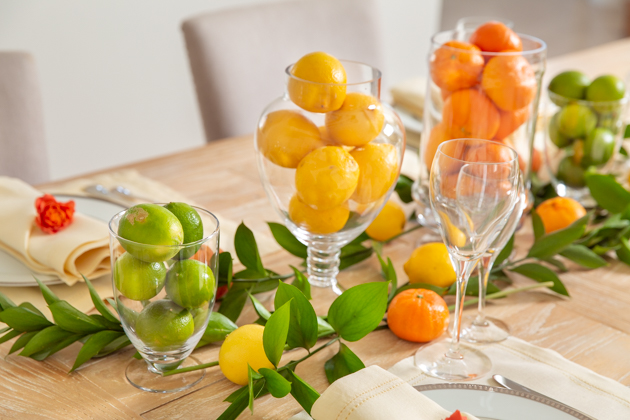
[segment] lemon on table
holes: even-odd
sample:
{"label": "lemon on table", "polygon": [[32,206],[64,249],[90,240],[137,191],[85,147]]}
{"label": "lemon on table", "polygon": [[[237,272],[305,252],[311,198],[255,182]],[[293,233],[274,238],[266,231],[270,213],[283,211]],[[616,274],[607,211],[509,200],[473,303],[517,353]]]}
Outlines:
{"label": "lemon on table", "polygon": [[396,148],[390,144],[377,144],[371,143],[353,150],[349,153],[359,165],[360,173],[357,187],[352,197],[352,199],[362,204],[366,204],[377,200],[387,193],[388,189],[395,183],[398,173],[398,160]]}
{"label": "lemon on table", "polygon": [[303,203],[296,194],[291,199],[289,205],[289,218],[298,226],[314,234],[328,234],[336,232],[342,229],[345,225],[349,217],[350,213],[349,209],[344,206],[340,206],[326,210],[317,210]]}
{"label": "lemon on table", "polygon": [[177,254],[179,250],[175,246],[183,244],[184,232],[181,224],[175,215],[165,208],[156,204],[139,204],[128,209],[120,220],[118,228],[118,235],[122,238],[136,243],[120,241],[124,249],[138,259],[149,262],[159,262],[168,260]]}
{"label": "lemon on table", "polygon": [[144,300],[148,300],[156,296],[162,289],[164,285],[167,269],[163,262],[145,262],[134,257],[127,252],[115,261],[113,275],[116,288],[126,297],[130,299],[139,301]]}
{"label": "lemon on table", "polygon": [[392,201],[388,201],[384,206],[380,212],[368,227],[365,232],[373,239],[380,241],[385,241],[402,233],[406,222],[406,217],[402,208],[396,203]]}
{"label": "lemon on table", "polygon": [[378,99],[368,94],[354,92],[347,94],[342,106],[337,110],[326,114],[325,122],[327,131],[331,139],[338,144],[349,146],[361,146],[366,144],[376,138],[383,128],[385,119],[382,105]]}
{"label": "lemon on table", "polygon": [[625,95],[625,85],[623,81],[614,75],[604,75],[593,80],[586,90],[586,99],[590,101],[616,101],[622,99]]}
{"label": "lemon on table", "polygon": [[[180,202],[171,202],[163,206],[168,210],[175,215],[182,225],[184,235],[183,244],[193,243],[203,239],[203,222],[198,212],[193,207],[188,204]],[[185,259],[192,257],[199,249],[201,245],[196,245],[181,250],[174,258]]]}
{"label": "lemon on table", "polygon": [[261,368],[265,368],[274,369],[273,365],[268,359],[265,353],[263,345],[263,339],[264,327],[256,324],[250,324],[239,327],[228,335],[221,346],[219,354],[219,365],[222,372],[228,380],[239,385],[247,385],[248,381],[248,365],[257,372]]}
{"label": "lemon on table", "polygon": [[456,281],[456,274],[452,266],[446,246],[442,243],[427,243],[415,249],[408,260],[404,265],[404,270],[408,276],[410,283],[423,283],[441,287],[448,287]]}
{"label": "lemon on table", "polygon": [[290,72],[293,77],[289,78],[287,89],[290,99],[298,106],[308,111],[318,113],[324,113],[338,109],[342,104],[346,96],[346,72],[340,61],[332,55],[322,52],[313,52],[302,57],[291,67]]}
{"label": "lemon on table", "polygon": [[187,309],[183,308],[171,301],[167,300],[157,300],[146,306],[138,316],[135,323],[136,334],[142,340],[144,344],[155,349],[164,349],[173,346],[179,346],[185,342],[194,332],[194,324],[192,315]]}
{"label": "lemon on table", "polygon": [[577,99],[584,99],[586,96],[586,89],[591,83],[590,79],[582,72],[572,70],[563,72],[555,76],[551,81],[548,88],[550,91],[566,98]]}
{"label": "lemon on table", "polygon": [[179,305],[186,308],[197,308],[206,304],[214,297],[215,289],[215,279],[212,270],[205,264],[199,261],[190,259],[191,260],[180,260],[173,264],[166,275],[166,292],[169,298]]}

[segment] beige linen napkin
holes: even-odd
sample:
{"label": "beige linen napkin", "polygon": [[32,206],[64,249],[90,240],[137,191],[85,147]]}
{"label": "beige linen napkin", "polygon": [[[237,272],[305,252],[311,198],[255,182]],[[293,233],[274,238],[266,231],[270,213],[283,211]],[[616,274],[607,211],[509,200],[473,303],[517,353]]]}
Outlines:
{"label": "beige linen napkin", "polygon": [[45,234],[35,223],[35,199],[43,194],[17,178],[0,177],[0,248],[19,260],[30,269],[38,273],[56,275],[67,284],[72,285],[81,278],[81,273],[90,278],[94,278],[104,274],[110,270],[108,233],[106,224],[76,212],[73,221],[68,227],[54,234]]}

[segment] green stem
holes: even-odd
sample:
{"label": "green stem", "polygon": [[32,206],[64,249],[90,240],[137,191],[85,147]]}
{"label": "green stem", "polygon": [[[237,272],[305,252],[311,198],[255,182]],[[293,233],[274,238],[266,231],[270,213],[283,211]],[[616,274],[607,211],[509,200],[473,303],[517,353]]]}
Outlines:
{"label": "green stem", "polygon": [[265,278],[253,279],[234,279],[231,281],[237,283],[242,282],[255,282],[257,283],[272,280],[285,280],[295,276],[293,275],[296,275],[292,273],[290,274],[274,276],[270,276]]}
{"label": "green stem", "polygon": [[398,238],[409,233],[419,229],[423,227],[423,225],[419,224],[415,226],[405,231],[404,231],[397,235],[385,241],[382,241],[383,244],[385,244],[389,243]]}
{"label": "green stem", "polygon": [[163,373],[162,376],[169,376],[182,373],[198,370],[207,368],[215,366],[216,366],[220,363],[217,361],[213,361],[215,362],[211,362],[184,368],[177,369],[167,372]]}
{"label": "green stem", "polygon": [[276,370],[279,372],[286,369],[287,369],[304,361],[325,348],[328,347],[333,344],[341,338],[340,336],[337,336],[323,345],[306,355],[302,358],[296,361],[292,361],[281,367]]}
{"label": "green stem", "polygon": [[[555,284],[551,281],[547,281],[549,282],[545,282],[519,288],[505,290],[491,294],[487,295],[485,299],[495,299],[507,296],[516,293],[529,290],[546,287],[551,287]],[[464,306],[472,305],[478,302],[479,298],[474,298],[465,301]],[[454,305],[449,305],[449,311],[453,311],[455,307]]]}

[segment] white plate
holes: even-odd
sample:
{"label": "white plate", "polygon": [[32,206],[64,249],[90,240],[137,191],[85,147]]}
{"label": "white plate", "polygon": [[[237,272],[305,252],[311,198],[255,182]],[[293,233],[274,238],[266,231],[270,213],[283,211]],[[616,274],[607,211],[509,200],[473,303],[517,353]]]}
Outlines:
{"label": "white plate", "polygon": [[457,410],[476,416],[481,420],[573,420],[577,419],[584,420],[594,420],[589,417],[577,412],[569,407],[549,399],[522,392],[476,384],[431,384],[418,386],[415,388],[447,410],[453,412]]}
{"label": "white plate", "polygon": [[[36,275],[44,283],[48,285],[59,284],[64,282],[54,275],[38,274],[31,271],[18,260],[6,253],[0,250],[0,286],[11,287],[38,286],[33,276]],[[74,200],[76,211],[102,221],[107,224],[114,215],[126,208],[122,206],[98,199],[88,197],[64,195],[54,195],[58,200],[63,201]]]}

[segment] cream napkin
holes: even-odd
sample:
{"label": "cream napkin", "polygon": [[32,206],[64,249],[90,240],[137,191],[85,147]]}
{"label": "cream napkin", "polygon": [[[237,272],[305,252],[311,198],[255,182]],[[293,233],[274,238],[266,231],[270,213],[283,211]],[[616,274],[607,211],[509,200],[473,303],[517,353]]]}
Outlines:
{"label": "cream napkin", "polygon": [[108,230],[106,224],[76,212],[73,221],[69,226],[55,234],[44,234],[34,222],[36,216],[35,199],[43,194],[19,179],[0,176],[0,244],[0,248],[15,257],[32,270],[39,273],[56,275],[70,286],[81,279],[81,273],[90,278],[94,278],[110,271]]}
{"label": "cream napkin", "polygon": [[[428,398],[401,379],[377,366],[371,366],[336,381],[323,393],[313,406],[311,412],[314,419],[319,420],[380,420],[385,419],[408,420],[444,420],[452,414]],[[477,418],[463,412],[469,420],[477,420]]]}

